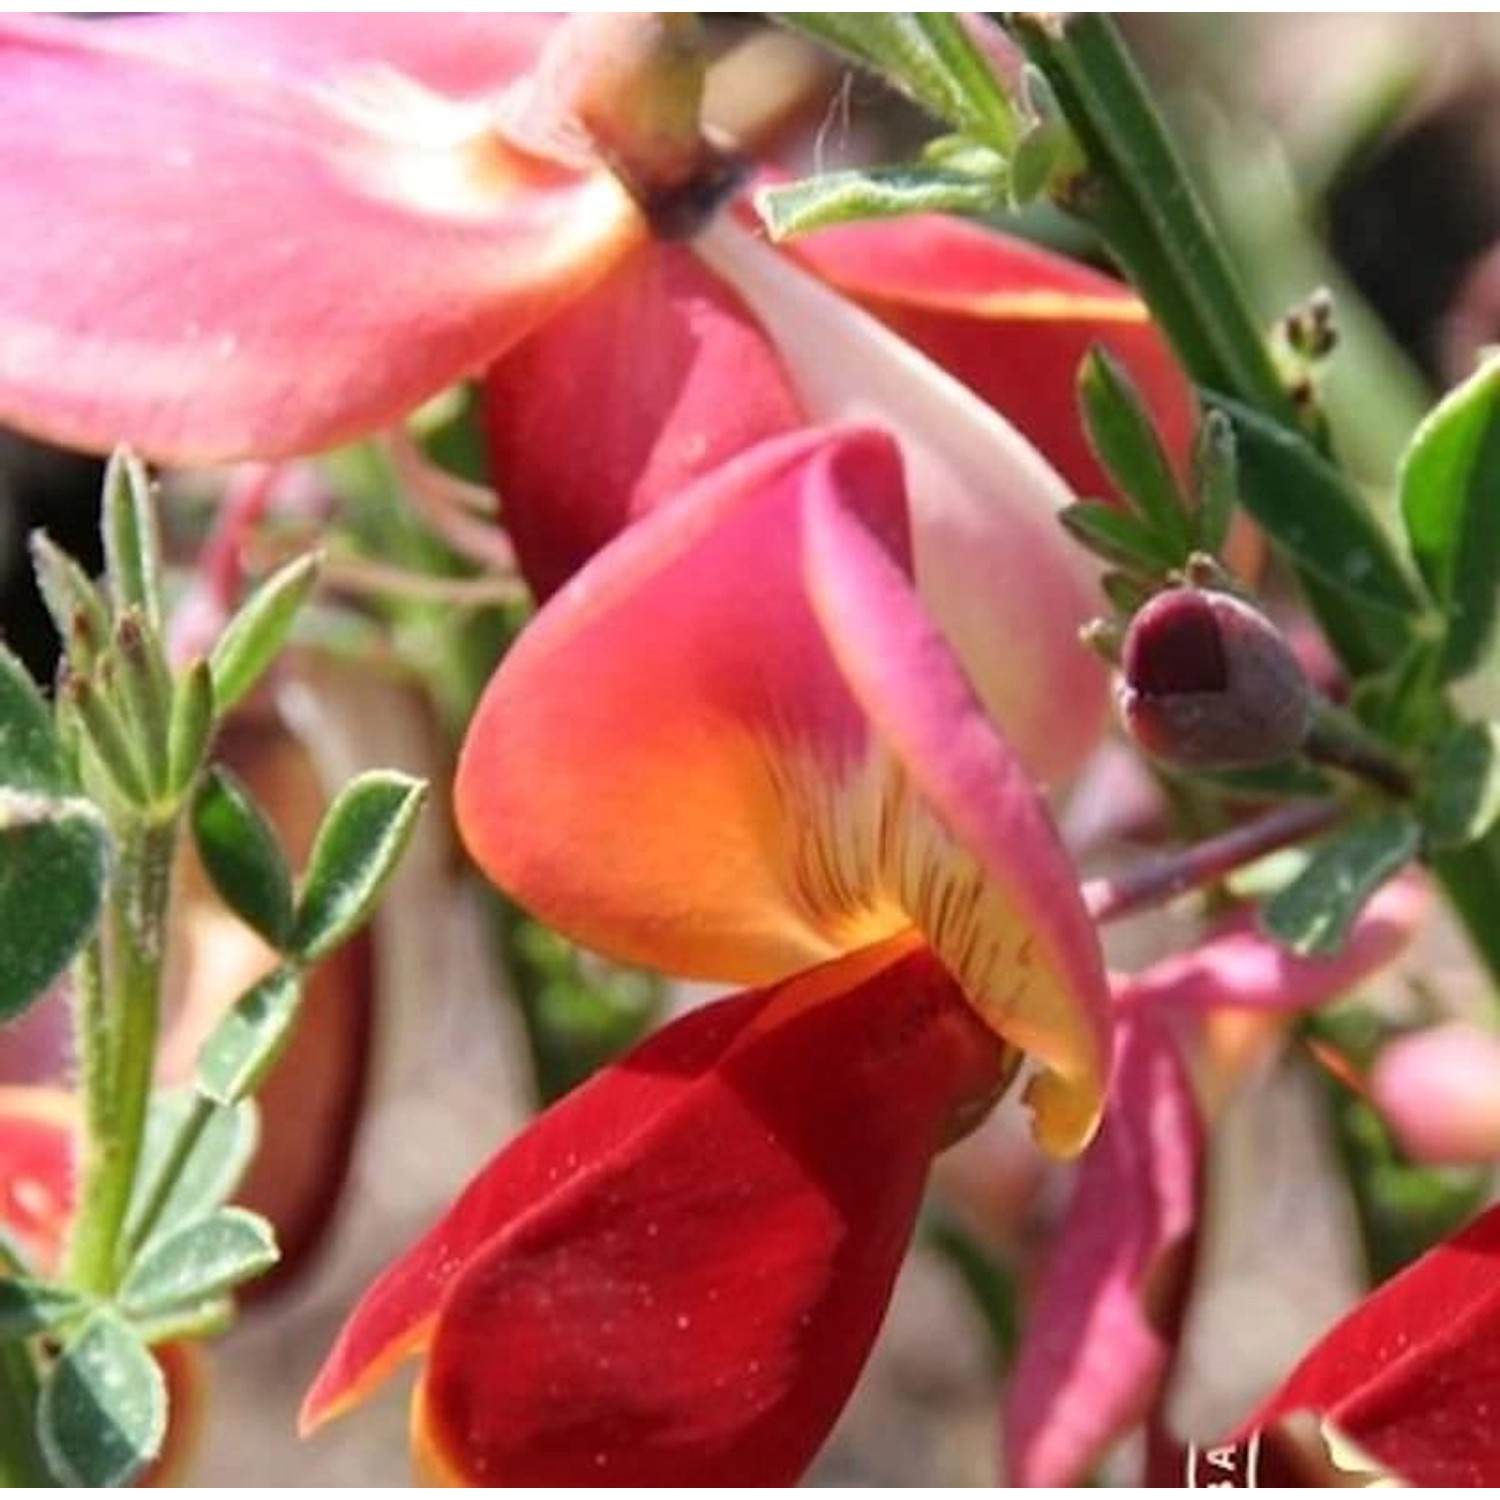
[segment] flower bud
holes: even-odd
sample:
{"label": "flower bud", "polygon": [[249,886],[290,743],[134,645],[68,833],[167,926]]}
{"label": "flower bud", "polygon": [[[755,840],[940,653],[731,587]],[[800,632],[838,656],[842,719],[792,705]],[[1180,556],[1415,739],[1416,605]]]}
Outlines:
{"label": "flower bud", "polygon": [[1313,692],[1286,639],[1264,615],[1231,594],[1181,586],[1156,595],[1133,619],[1124,642],[1119,703],[1128,732],[1151,756],[1180,767],[1207,770],[1242,768],[1269,764],[1294,754],[1305,741],[1313,717]]}

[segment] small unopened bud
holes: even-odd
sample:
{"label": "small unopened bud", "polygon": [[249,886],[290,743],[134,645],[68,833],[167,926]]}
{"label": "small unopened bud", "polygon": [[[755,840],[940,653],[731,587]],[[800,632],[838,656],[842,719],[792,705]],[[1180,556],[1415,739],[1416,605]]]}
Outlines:
{"label": "small unopened bud", "polygon": [[1314,705],[1313,693],[1287,641],[1272,623],[1250,605],[1227,593],[1182,586],[1156,595],[1134,618],[1125,637],[1119,698],[1123,718],[1132,737],[1155,758],[1180,767],[1205,770],[1244,768],[1272,763],[1292,755],[1301,747],[1311,727]]}

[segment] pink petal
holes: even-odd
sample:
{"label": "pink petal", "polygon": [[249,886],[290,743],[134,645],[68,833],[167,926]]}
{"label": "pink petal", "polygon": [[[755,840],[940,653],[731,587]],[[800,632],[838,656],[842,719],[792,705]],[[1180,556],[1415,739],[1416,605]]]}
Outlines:
{"label": "pink petal", "polygon": [[503,497],[506,524],[529,583],[545,599],[622,528],[759,440],[803,426],[802,412],[776,352],[735,294],[682,246],[654,245],[643,248],[603,282],[509,352],[484,377],[485,431],[494,479]]}
{"label": "pink petal", "polygon": [[644,232],[638,216],[613,178],[528,157],[496,133],[491,105],[449,101],[388,70],[350,70],[338,45],[307,61],[328,61],[329,72],[294,75],[256,58],[154,46],[152,27],[15,18],[0,23],[0,83],[7,105],[6,148],[0,155],[0,211],[11,226],[45,226],[42,241],[17,232],[0,239],[0,417],[73,446],[104,448],[124,438],[159,458],[188,461],[281,454],[333,444],[390,423],[439,388],[479,368],[590,284]]}
{"label": "pink petal", "polygon": [[760,444],[618,537],[554,597],[503,663],[471,724],[455,785],[458,817],[471,851],[493,879],[558,928],[593,948],[688,976],[763,983],[917,925],[998,1032],[1040,1057],[1055,1076],[1037,1083],[1039,1127],[1057,1150],[1077,1149],[1092,1128],[1107,1062],[1107,1004],[1097,946],[1065,854],[1032,787],[968,688],[912,590],[901,464],[888,437],[861,429],[804,433]]}
{"label": "pink petal", "polygon": [[1149,1411],[1170,1359],[1172,1330],[1180,1309],[1188,1250],[1198,1205],[1203,1132],[1184,1066],[1168,1033],[1144,1016],[1121,1030],[1109,1105],[1097,1140],[1082,1162],[1070,1208],[1039,1293],[1003,1404],[1004,1457],[1011,1482],[1029,1487],[1079,1484],[1106,1449]]}
{"label": "pink petal", "polygon": [[1370,1078],[1370,1094],[1404,1150],[1414,1160],[1434,1164],[1492,1164],[1500,1155],[1500,1038],[1492,1031],[1469,1022],[1455,1021],[1421,1030],[1389,1042],[1378,1054]]}
{"label": "pink petal", "polygon": [[1078,646],[1077,628],[1098,609],[1093,565],[1056,522],[1056,512],[1074,497],[1041,456],[998,413],[847,299],[841,298],[726,218],[701,235],[694,245],[707,264],[741,295],[774,341],[811,420],[877,421],[898,437],[908,474],[918,589],[992,716],[1001,724],[1033,775],[1056,779],[1073,772],[1097,743],[1107,716],[1106,678],[1100,662]]}
{"label": "pink petal", "polygon": [[110,19],[109,26],[140,35],[157,54],[197,60],[209,68],[271,68],[284,72],[336,76],[341,70],[394,69],[440,93],[459,98],[491,98],[532,68],[547,41],[561,23],[561,15],[510,13],[296,13],[143,15]]}
{"label": "pink petal", "polygon": [[1251,917],[1239,918],[1197,947],[1167,959],[1116,983],[1117,1004],[1136,1013],[1171,1005],[1199,1011],[1226,1007],[1295,1013],[1336,999],[1394,962],[1415,937],[1431,908],[1431,890],[1424,877],[1409,875],[1387,883],[1359,916],[1342,950],[1327,958],[1299,958],[1259,931]]}

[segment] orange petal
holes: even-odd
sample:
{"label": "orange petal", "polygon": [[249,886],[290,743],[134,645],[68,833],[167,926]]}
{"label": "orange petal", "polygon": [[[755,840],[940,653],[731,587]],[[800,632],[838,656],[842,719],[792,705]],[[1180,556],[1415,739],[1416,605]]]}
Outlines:
{"label": "orange petal", "polygon": [[631,527],[553,598],[499,669],[472,723],[455,783],[459,821],[474,856],[498,883],[574,939],[615,956],[698,977],[765,983],[916,924],[1000,1035],[1040,1058],[1050,1071],[1036,1083],[1042,1133],[1057,1150],[1077,1149],[1093,1126],[1107,1063],[1107,1003],[1095,936],[1047,814],[1015,756],[994,729],[914,593],[901,470],[894,445],[878,431],[810,432],[762,444],[703,481],[689,497]]}

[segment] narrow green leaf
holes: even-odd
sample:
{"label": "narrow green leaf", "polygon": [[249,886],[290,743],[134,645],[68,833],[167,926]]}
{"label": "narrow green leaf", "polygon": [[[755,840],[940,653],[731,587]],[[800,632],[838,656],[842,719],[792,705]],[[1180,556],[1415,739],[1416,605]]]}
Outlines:
{"label": "narrow green leaf", "polygon": [[182,1223],[200,1219],[223,1204],[239,1185],[254,1153],[259,1134],[255,1106],[247,1101],[233,1108],[214,1107],[195,1138],[184,1140],[202,1102],[195,1089],[183,1089],[152,1096],[144,1146],[127,1224],[127,1239],[139,1240],[142,1214],[169,1160],[182,1158],[173,1189],[154,1222],[148,1244]]}
{"label": "narrow green leaf", "polygon": [[284,645],[297,614],[314,589],[323,561],[322,553],[312,553],[289,562],[265,580],[236,613],[211,651],[210,662],[217,713],[223,714],[239,702],[254,685]]}
{"label": "narrow green leaf", "polygon": [[1398,747],[1412,747],[1429,742],[1449,711],[1443,699],[1439,677],[1440,639],[1418,636],[1388,670],[1361,678],[1352,687],[1349,704],[1361,722]]}
{"label": "narrow green leaf", "polygon": [[1267,903],[1262,912],[1263,926],[1272,937],[1303,956],[1327,956],[1341,949],[1351,925],[1368,899],[1389,879],[1417,856],[1421,839],[1420,825],[1405,813],[1392,812],[1376,815],[1331,836],[1314,852],[1301,874]]}
{"label": "narrow green leaf", "polygon": [[1108,571],[1101,576],[1100,585],[1106,597],[1119,613],[1126,618],[1133,616],[1152,596],[1152,588],[1130,572]]}
{"label": "narrow green leaf", "polygon": [[1194,494],[1197,505],[1196,526],[1198,547],[1214,556],[1220,553],[1227,539],[1238,494],[1237,452],[1233,426],[1222,411],[1211,410],[1205,414],[1196,436],[1192,464]]}
{"label": "narrow green leaf", "polygon": [[132,1267],[121,1288],[120,1299],[123,1310],[132,1317],[154,1317],[176,1307],[202,1303],[218,1297],[268,1270],[279,1257],[272,1228],[262,1217],[240,1208],[223,1208],[203,1219],[183,1224],[153,1240]]}
{"label": "narrow green leaf", "polygon": [[106,824],[96,808],[83,798],[50,796],[0,787],[0,1022],[14,1017],[40,996],[61,973],[92,932],[101,907],[109,875],[110,845]]}
{"label": "narrow green leaf", "polygon": [[986,179],[934,167],[904,166],[843,171],[759,191],[755,196],[756,206],[772,237],[778,240],[845,223],[929,212],[980,215],[1003,209],[1008,200],[1007,174],[996,158],[995,176]]}
{"label": "narrow green leaf", "polygon": [[775,20],[820,42],[854,62],[859,63],[897,87],[941,119],[960,126],[972,120],[972,108],[913,13],[777,13]]}
{"label": "narrow green leaf", "polygon": [[226,1332],[234,1325],[236,1308],[232,1296],[211,1298],[204,1302],[173,1308],[160,1315],[140,1317],[134,1320],[134,1326],[139,1336],[152,1348],[167,1342],[184,1341],[193,1342],[212,1338]]}
{"label": "narrow green leaf", "polygon": [[1493,641],[1500,602],[1500,409],[1500,359],[1492,359],[1444,399],[1418,428],[1403,460],[1399,480],[1401,510],[1413,554],[1444,619],[1443,677],[1451,680],[1479,666]]}
{"label": "narrow green leaf", "polygon": [[147,625],[158,633],[162,625],[161,586],[161,557],[156,496],[144,465],[131,451],[120,447],[112,456],[105,473],[102,524],[107,580],[117,616],[132,607],[137,608]]}
{"label": "narrow green leaf", "polygon": [[1415,618],[1425,612],[1425,602],[1365,502],[1307,440],[1242,405],[1205,392],[1205,399],[1227,416],[1233,429],[1238,463],[1240,501],[1279,546],[1317,578],[1366,609]]}
{"label": "narrow green leaf", "polygon": [[365,921],[406,846],[426,794],[426,784],[395,772],[373,771],[358,777],[341,791],[322,823],[310,859],[289,950],[308,963],[324,955],[343,941]]}
{"label": "narrow green leaf", "polygon": [[95,1312],[62,1352],[43,1382],[38,1407],[38,1433],[48,1464],[62,1483],[73,1486],[118,1487],[128,1485],[160,1453],[166,1430],[167,1390],[161,1370],[137,1335],[113,1313]]}
{"label": "narrow green leaf", "polygon": [[172,713],[173,685],[163,650],[153,631],[145,624],[138,610],[131,606],[120,615],[114,635],[120,697],[153,795],[166,791],[169,773],[169,742]]}
{"label": "narrow green leaf", "polygon": [[55,731],[50,711],[23,664],[0,644],[0,784],[17,791],[63,793],[72,790],[63,753]]}
{"label": "narrow green leaf", "polygon": [[216,890],[232,911],[277,949],[282,949],[290,938],[295,914],[291,875],[274,829],[247,787],[223,766],[214,766],[202,780],[192,807],[192,827],[199,856]]}
{"label": "narrow green leaf", "polygon": [[69,662],[77,672],[90,669],[110,634],[109,615],[102,596],[77,562],[41,531],[31,533],[30,546],[34,573],[41,596],[64,647]]}
{"label": "narrow green leaf", "polygon": [[180,793],[186,790],[201,767],[212,737],[216,710],[211,669],[205,659],[197,658],[191,662],[178,681],[173,701],[169,738],[169,783],[173,792]]}
{"label": "narrow green leaf", "polygon": [[958,16],[953,13],[912,13],[913,19],[949,78],[963,125],[1002,152],[1010,152],[1020,133],[1015,107],[989,61],[973,41]]}
{"label": "narrow green leaf", "polygon": [[55,1328],[78,1316],[87,1305],[77,1292],[45,1282],[23,1277],[0,1277],[0,1343]]}
{"label": "narrow green leaf", "polygon": [[222,1105],[230,1105],[250,1096],[258,1089],[290,1040],[298,1015],[302,991],[301,974],[292,967],[280,967],[251,987],[218,1022],[203,1045],[198,1061],[197,1086],[206,1097]]}
{"label": "narrow green leaf", "polygon": [[1430,840],[1439,847],[1463,847],[1483,837],[1500,817],[1500,723],[1478,722],[1463,725],[1450,732],[1438,745],[1430,762],[1420,811]]}
{"label": "narrow green leaf", "polygon": [[1096,345],[1085,358],[1080,369],[1078,387],[1086,431],[1093,450],[1121,490],[1169,550],[1174,564],[1185,560],[1194,540],[1182,494],[1154,425],[1133,382],[1112,354]]}
{"label": "narrow green leaf", "polygon": [[1101,503],[1077,502],[1058,512],[1058,519],[1079,542],[1109,562],[1150,575],[1163,574],[1175,566],[1179,560],[1154,532],[1135,516]]}
{"label": "narrow green leaf", "polygon": [[152,796],[148,777],[135,744],[115,707],[91,678],[69,675],[62,684],[65,700],[74,712],[94,761],[116,794],[133,806],[143,808],[150,804]]}

